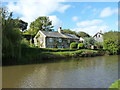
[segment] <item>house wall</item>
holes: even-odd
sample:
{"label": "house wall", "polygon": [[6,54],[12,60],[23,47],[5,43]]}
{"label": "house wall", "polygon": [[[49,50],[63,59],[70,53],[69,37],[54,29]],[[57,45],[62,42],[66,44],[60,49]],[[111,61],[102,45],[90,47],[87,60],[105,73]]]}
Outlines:
{"label": "house wall", "polygon": [[94,38],[97,42],[103,42],[103,35],[98,33]]}
{"label": "house wall", "polygon": [[69,48],[70,47],[70,43],[73,42],[79,42],[79,40],[70,39],[60,38],[51,37],[47,37],[46,40],[46,48]]}
{"label": "house wall", "polygon": [[37,33],[37,34],[34,38],[34,42],[35,46],[37,46],[41,48],[46,48],[45,43],[45,36],[43,34],[39,33]]}
{"label": "house wall", "polygon": [[41,33],[40,32],[38,33],[37,34],[34,38],[34,42],[35,46],[38,46],[40,48],[69,48],[70,47],[70,43],[75,42],[79,42],[79,39],[70,39],[66,38],[52,37],[46,37]]}

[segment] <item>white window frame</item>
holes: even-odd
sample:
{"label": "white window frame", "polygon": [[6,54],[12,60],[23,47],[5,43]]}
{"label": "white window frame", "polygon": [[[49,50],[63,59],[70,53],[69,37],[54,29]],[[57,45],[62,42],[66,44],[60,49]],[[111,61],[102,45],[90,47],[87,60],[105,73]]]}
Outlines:
{"label": "white window frame", "polygon": [[53,42],[53,38],[49,38],[49,42]]}
{"label": "white window frame", "polygon": [[60,42],[62,42],[62,39],[60,38],[57,40]]}
{"label": "white window frame", "polygon": [[68,43],[70,43],[70,40],[68,40]]}

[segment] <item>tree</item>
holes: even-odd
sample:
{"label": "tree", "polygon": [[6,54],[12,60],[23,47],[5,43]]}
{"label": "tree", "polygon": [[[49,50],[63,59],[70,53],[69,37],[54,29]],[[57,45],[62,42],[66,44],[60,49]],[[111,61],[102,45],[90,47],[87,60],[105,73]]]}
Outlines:
{"label": "tree", "polygon": [[52,23],[53,22],[49,20],[49,17],[39,17],[29,25],[31,26],[30,27],[28,31],[27,31],[29,34],[35,36],[33,35],[37,35],[36,34],[39,30],[46,31],[53,31],[52,27],[53,29]]}
{"label": "tree", "polygon": [[77,35],[78,37],[82,37],[82,38],[86,37],[90,37],[90,35],[84,32],[78,32]]}
{"label": "tree", "polygon": [[120,50],[120,45],[119,41],[120,43],[119,35],[120,37],[120,32],[116,31],[111,31],[104,33],[103,37],[104,35],[104,48],[110,52],[110,54],[118,54]]}
{"label": "tree", "polygon": [[28,23],[20,19],[13,19],[14,21],[14,25],[15,23],[16,27],[20,28],[23,32],[24,31],[27,29]]}
{"label": "tree", "polygon": [[86,48],[90,48],[90,46],[95,44],[96,40],[95,42],[94,38],[90,37],[88,38],[87,36],[84,40],[84,44]]}
{"label": "tree", "polygon": [[63,29],[63,33],[65,33],[77,35],[77,33],[76,32],[69,29]]}
{"label": "tree", "polygon": [[8,13],[6,9],[2,8],[1,12],[2,24],[2,53],[3,57],[19,57],[16,55],[19,55],[20,48],[18,47],[20,47],[21,37],[21,33],[19,27],[18,28],[14,22],[14,19],[12,19],[12,13]]}

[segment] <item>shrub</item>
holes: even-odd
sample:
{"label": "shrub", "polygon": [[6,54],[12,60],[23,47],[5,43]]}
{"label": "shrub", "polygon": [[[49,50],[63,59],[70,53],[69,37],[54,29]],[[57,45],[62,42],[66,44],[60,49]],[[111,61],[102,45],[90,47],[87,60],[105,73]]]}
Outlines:
{"label": "shrub", "polygon": [[94,38],[90,37],[88,38],[87,36],[84,40],[84,44],[86,48],[90,49],[92,44],[93,45],[94,45],[96,41],[95,42]]}
{"label": "shrub", "polygon": [[120,45],[119,41],[120,43],[119,35],[120,37],[120,32],[116,31],[112,31],[104,33],[104,37],[103,40],[104,38],[103,46],[104,44],[104,49],[108,50],[110,54],[119,54],[120,49]]}
{"label": "shrub", "polygon": [[83,43],[79,43],[78,45],[78,49],[83,49],[84,48],[84,44]]}
{"label": "shrub", "polygon": [[78,44],[75,42],[74,42],[70,44],[70,48],[72,49],[76,49]]}
{"label": "shrub", "polygon": [[24,47],[29,47],[29,41],[27,39],[23,38],[21,41],[21,46]]}
{"label": "shrub", "polygon": [[110,53],[111,54],[117,54],[119,50],[119,45],[115,43],[115,40],[111,40],[113,39],[109,40],[111,39],[107,40],[104,40],[104,48],[108,50]]}
{"label": "shrub", "polygon": [[95,44],[98,50],[99,49],[103,49],[103,43],[100,42],[96,42]]}

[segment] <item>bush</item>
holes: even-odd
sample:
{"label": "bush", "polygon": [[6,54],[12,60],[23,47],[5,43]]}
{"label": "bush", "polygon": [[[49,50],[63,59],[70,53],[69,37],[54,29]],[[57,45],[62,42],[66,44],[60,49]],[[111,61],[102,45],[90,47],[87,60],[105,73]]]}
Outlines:
{"label": "bush", "polygon": [[120,32],[115,31],[112,31],[104,33],[104,39],[103,46],[104,44],[104,49],[108,50],[110,54],[119,54],[120,49],[120,45],[119,41],[120,43],[119,35],[120,37]]}
{"label": "bush", "polygon": [[84,40],[84,44],[87,49],[90,49],[92,44],[93,45],[94,45],[96,41],[95,42],[94,38],[90,37],[88,38],[87,36]]}
{"label": "bush", "polygon": [[95,44],[98,50],[99,49],[103,49],[103,43],[97,42]]}
{"label": "bush", "polygon": [[76,49],[78,44],[75,42],[74,42],[70,44],[70,48],[72,49]]}
{"label": "bush", "polygon": [[79,43],[78,45],[78,49],[83,49],[84,48],[84,44],[83,43]]}
{"label": "bush", "polygon": [[21,46],[27,48],[25,47],[29,47],[29,41],[27,39],[23,38],[21,42]]}
{"label": "bush", "polygon": [[115,43],[115,40],[109,40],[111,39],[107,40],[104,40],[104,48],[108,50],[110,53],[111,54],[118,54],[119,49],[119,45]]}

